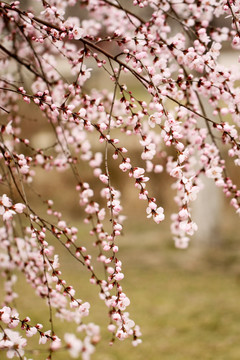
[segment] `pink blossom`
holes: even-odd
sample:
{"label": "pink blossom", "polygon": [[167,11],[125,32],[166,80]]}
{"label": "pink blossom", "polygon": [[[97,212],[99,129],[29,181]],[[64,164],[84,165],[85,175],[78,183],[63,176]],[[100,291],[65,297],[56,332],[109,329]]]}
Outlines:
{"label": "pink blossom", "polygon": [[49,330],[43,333],[41,333],[39,340],[39,344],[46,344],[46,343],[50,338],[51,334],[51,330]]}
{"label": "pink blossom", "polygon": [[114,275],[114,279],[117,281],[121,281],[124,277],[124,274],[120,272]]}
{"label": "pink blossom", "polygon": [[25,205],[21,203],[18,203],[13,206],[14,210],[18,213],[23,213],[23,210],[27,207]]}
{"label": "pink blossom", "polygon": [[3,206],[7,207],[11,207],[12,206],[12,202],[11,201],[7,196],[6,194],[3,194],[1,199]]}
{"label": "pink blossom", "polygon": [[[5,341],[4,347],[10,348],[9,349],[7,352],[7,357],[10,358],[22,356],[24,355],[24,351],[23,348],[27,345],[27,341],[19,335],[19,332],[10,330],[11,329],[5,329],[5,334],[8,336],[6,337],[10,340]],[[1,346],[1,342],[3,342],[3,334],[0,334],[1,337],[2,335],[2,340],[0,340],[0,348]]]}
{"label": "pink blossom", "polygon": [[179,212],[179,215],[181,219],[187,219],[189,217],[189,213],[187,209],[186,208],[182,208]]}
{"label": "pink blossom", "polygon": [[152,128],[154,128],[156,124],[159,125],[161,124],[163,112],[163,108],[161,104],[158,110],[159,110],[159,111],[151,115],[148,120],[149,126]]}
{"label": "pink blossom", "polygon": [[103,183],[108,184],[108,176],[104,174],[101,174],[99,177],[99,178]]}
{"label": "pink blossom", "polygon": [[185,236],[183,237],[174,237],[175,245],[178,248],[182,249],[186,249],[188,246],[189,242],[189,238]]}
{"label": "pink blossom", "polygon": [[221,178],[223,169],[221,167],[217,166],[210,168],[206,170],[206,176],[210,178],[218,179]]}
{"label": "pink blossom", "polygon": [[83,346],[82,341],[79,339],[73,334],[69,333],[65,333],[64,337],[65,343],[66,341],[67,346],[70,356],[74,358],[78,358]]}
{"label": "pink blossom", "polygon": [[3,215],[3,220],[7,221],[12,219],[13,217],[14,214],[15,216],[16,212],[12,210],[6,210]]}
{"label": "pink blossom", "polygon": [[145,172],[146,171],[142,168],[134,168],[133,170],[133,174],[134,178],[138,178],[142,176]]}
{"label": "pink blossom", "polygon": [[5,306],[1,309],[0,310],[0,320],[7,324],[10,322],[11,312],[11,311],[10,307]]}
{"label": "pink blossom", "polygon": [[5,129],[6,133],[10,135],[11,134],[13,134],[14,130],[13,132],[12,121],[10,121],[7,125]]}
{"label": "pink blossom", "polygon": [[164,212],[163,208],[162,207],[158,207],[156,211],[155,211],[153,216],[153,220],[158,224],[162,221],[164,220],[165,216],[163,212]]}
{"label": "pink blossom", "polygon": [[182,166],[179,166],[175,167],[175,168],[171,170],[170,175],[177,178],[181,178],[182,174],[183,174],[182,170]]}
{"label": "pink blossom", "polygon": [[132,341],[132,345],[135,347],[142,343],[142,340],[141,339],[137,339]]}
{"label": "pink blossom", "polygon": [[110,332],[114,332],[116,328],[117,327],[113,324],[109,324],[111,325],[108,325],[108,329]]}
{"label": "pink blossom", "polygon": [[125,172],[131,169],[132,166],[131,166],[130,162],[129,162],[126,160],[120,164],[119,167],[123,172]]}
{"label": "pink blossom", "polygon": [[33,326],[34,327],[30,327],[26,329],[26,335],[27,337],[31,337],[35,335],[36,333],[37,335],[37,328]]}

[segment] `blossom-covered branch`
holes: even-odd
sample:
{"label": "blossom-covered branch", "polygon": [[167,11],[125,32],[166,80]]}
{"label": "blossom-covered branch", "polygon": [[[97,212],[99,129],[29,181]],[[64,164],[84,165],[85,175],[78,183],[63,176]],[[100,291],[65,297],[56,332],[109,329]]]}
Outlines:
{"label": "blossom-covered branch", "polygon": [[[28,9],[24,1],[0,1],[0,101],[1,123],[0,146],[1,191],[0,198],[0,266],[4,279],[4,292],[0,313],[0,350],[5,350],[8,358],[25,356],[25,350],[31,347],[28,337],[39,336],[39,344],[43,345],[49,359],[59,350],[68,351],[71,357],[89,359],[100,339],[100,326],[86,322],[91,303],[82,300],[81,289],[75,288],[66,281],[57,248],[61,246],[79,268],[83,268],[108,309],[110,342],[131,338],[134,346],[141,344],[141,332],[127,310],[130,301],[123,288],[124,266],[119,256],[125,217],[119,184],[113,175],[113,163],[117,163],[117,169],[138,191],[138,198],[146,203],[146,217],[160,226],[165,217],[164,207],[156,201],[162,187],[152,190],[150,186],[153,175],[160,177],[163,170],[168,173],[175,191],[176,211],[171,217],[171,230],[175,244],[178,248],[186,248],[192,235],[197,231],[197,224],[192,215],[192,203],[201,193],[202,185],[201,174],[211,179],[223,190],[236,212],[240,214],[240,191],[229,176],[228,165],[231,161],[238,171],[240,164],[240,116],[238,63],[228,66],[222,64],[221,57],[224,47],[231,46],[232,51],[240,50],[240,3],[232,0],[194,2],[190,0],[176,1],[136,0],[127,2],[116,0],[44,0],[31,2]],[[46,331],[41,324],[31,325],[30,316],[20,320],[17,308],[17,294],[14,289],[18,272],[22,272],[35,293],[45,302],[48,309],[49,327]],[[53,194],[51,199],[37,183],[42,174],[57,188],[54,178],[56,172],[60,178],[66,172],[74,194],[74,212],[78,220],[68,220],[65,206],[61,207],[58,200],[64,198],[64,194]],[[55,318],[76,324],[76,333],[65,332],[62,336],[55,333]],[[93,248],[84,245],[78,229],[81,219],[94,239]],[[43,130],[48,135],[40,145],[36,141],[36,135]],[[131,142],[140,152],[139,159],[131,153]],[[225,18],[229,19],[226,27],[220,24]]]}

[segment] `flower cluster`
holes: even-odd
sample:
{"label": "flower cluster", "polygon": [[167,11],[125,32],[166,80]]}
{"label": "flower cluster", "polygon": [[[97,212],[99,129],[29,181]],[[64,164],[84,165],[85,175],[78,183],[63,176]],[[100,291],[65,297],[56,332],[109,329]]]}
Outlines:
{"label": "flower cluster", "polygon": [[13,219],[13,215],[15,215],[18,213],[23,213],[23,211],[26,207],[25,205],[21,203],[17,203],[14,205],[12,205],[12,202],[10,198],[5,194],[3,194],[0,201],[0,214],[2,217],[4,221],[12,220]]}

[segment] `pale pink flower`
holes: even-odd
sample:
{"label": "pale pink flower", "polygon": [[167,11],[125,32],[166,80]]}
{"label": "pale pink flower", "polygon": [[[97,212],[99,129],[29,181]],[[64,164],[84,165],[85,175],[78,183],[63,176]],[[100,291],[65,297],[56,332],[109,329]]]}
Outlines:
{"label": "pale pink flower", "polygon": [[20,337],[19,332],[10,330],[11,329],[5,329],[5,332],[12,345],[8,346],[9,348],[9,350],[7,352],[7,357],[10,358],[22,356],[24,355],[24,353],[23,346],[24,348],[27,344],[27,340],[21,336]]}
{"label": "pale pink flower", "polygon": [[68,350],[72,358],[78,358],[80,353],[81,353],[83,346],[83,344],[81,340],[77,338],[74,334],[69,333],[65,333],[64,338],[65,341],[67,345]]}
{"label": "pale pink flower", "polygon": [[132,167],[130,162],[126,161],[122,162],[119,166],[119,168],[124,172],[125,172],[131,169],[131,167]]}
{"label": "pale pink flower", "polygon": [[174,168],[173,168],[170,173],[170,174],[172,177],[181,178],[183,174],[182,170],[182,166],[178,166]]}
{"label": "pale pink flower", "polygon": [[51,335],[51,330],[49,330],[43,333],[41,333],[39,340],[39,344],[46,344],[46,343],[49,339]]}
{"label": "pale pink flower", "polygon": [[61,343],[61,339],[55,335],[54,334],[53,340],[50,346],[51,349],[55,351],[59,349],[60,349],[62,344]]}
{"label": "pale pink flower", "polygon": [[206,176],[210,178],[218,179],[222,177],[222,173],[223,169],[221,167],[217,166],[213,167],[212,167],[206,170]]}
{"label": "pale pink flower", "polygon": [[153,220],[158,224],[162,221],[163,221],[165,217],[163,208],[162,207],[158,207],[153,216]]}
{"label": "pale pink flower", "polygon": [[182,220],[185,219],[187,219],[189,216],[189,214],[188,209],[184,208],[183,208],[179,211],[179,215]]}
{"label": "pale pink flower", "polygon": [[0,310],[0,320],[7,324],[10,322],[11,312],[11,308],[6,306],[5,306],[1,309]]}
{"label": "pale pink flower", "polygon": [[77,26],[74,26],[73,31],[72,29],[73,38],[76,40],[78,40],[82,38],[84,33],[84,30],[81,28]]}
{"label": "pale pink flower", "polygon": [[148,120],[148,123],[151,128],[154,128],[156,124],[159,125],[161,124],[163,112],[163,108],[161,104],[160,106],[162,107],[158,109],[160,110],[159,111],[151,115],[150,116]]}
{"label": "pale pink flower", "polygon": [[142,340],[140,339],[136,339],[132,341],[132,345],[135,347],[142,343]]}
{"label": "pale pink flower", "polygon": [[8,197],[6,194],[3,194],[1,199],[3,206],[7,207],[11,207],[12,206],[12,202]]}
{"label": "pale pink flower", "polygon": [[145,172],[146,171],[142,168],[138,167],[133,169],[133,174],[134,178],[140,178]]}
{"label": "pale pink flower", "polygon": [[28,165],[25,165],[21,166],[19,170],[21,172],[19,173],[26,174],[29,172],[29,166]]}
{"label": "pale pink flower", "polygon": [[6,210],[3,215],[3,220],[7,221],[12,219],[13,217],[14,214],[15,216],[16,212],[12,210]]}
{"label": "pale pink flower", "polygon": [[114,275],[114,279],[117,281],[121,281],[124,277],[124,274],[120,272]]}
{"label": "pale pink flower", "polygon": [[108,326],[108,330],[111,332],[115,332],[116,326],[113,324],[109,324]]}
{"label": "pale pink flower", "polygon": [[34,326],[27,328],[26,331],[26,335],[27,337],[31,337],[37,333],[37,328]]}
{"label": "pale pink flower", "polygon": [[27,207],[25,205],[21,203],[18,203],[13,206],[14,210],[18,213],[23,213],[23,210]]}
{"label": "pale pink flower", "polygon": [[175,245],[177,248],[182,249],[186,249],[188,246],[189,242],[189,238],[185,236],[181,237],[174,237]]}
{"label": "pale pink flower", "polygon": [[104,174],[101,174],[99,177],[99,178],[103,183],[108,184],[108,176]]}
{"label": "pale pink flower", "polygon": [[7,125],[5,129],[5,130],[7,134],[13,134],[12,121],[10,121]]}

